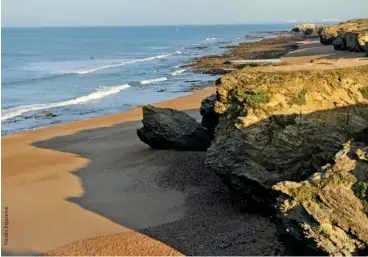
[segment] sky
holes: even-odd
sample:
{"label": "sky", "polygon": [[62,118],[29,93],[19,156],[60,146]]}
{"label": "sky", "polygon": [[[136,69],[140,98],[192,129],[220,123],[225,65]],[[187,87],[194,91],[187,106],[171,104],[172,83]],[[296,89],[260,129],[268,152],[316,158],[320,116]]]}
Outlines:
{"label": "sky", "polygon": [[[118,26],[141,25],[176,25],[199,24],[231,24],[260,23],[327,19],[336,18],[343,20],[354,18],[367,18],[368,0],[238,0],[2,0],[1,8],[2,26],[20,27],[39,26]],[[355,2],[350,6],[349,1]]]}

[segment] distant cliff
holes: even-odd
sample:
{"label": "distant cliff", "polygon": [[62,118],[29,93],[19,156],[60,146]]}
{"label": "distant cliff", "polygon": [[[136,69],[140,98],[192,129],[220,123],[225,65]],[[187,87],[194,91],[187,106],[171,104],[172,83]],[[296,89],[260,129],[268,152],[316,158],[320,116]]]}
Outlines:
{"label": "distant cliff", "polygon": [[366,45],[368,42],[368,19],[353,19],[345,22],[330,26],[327,26],[322,29],[320,35],[320,39],[321,43],[328,45],[333,45],[336,50],[341,50],[358,51],[366,51]]}

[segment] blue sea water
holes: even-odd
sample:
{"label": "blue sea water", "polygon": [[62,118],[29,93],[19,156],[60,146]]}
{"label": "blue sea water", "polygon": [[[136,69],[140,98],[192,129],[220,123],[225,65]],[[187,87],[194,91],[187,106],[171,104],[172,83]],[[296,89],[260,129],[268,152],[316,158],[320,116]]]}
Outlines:
{"label": "blue sea water", "polygon": [[[186,95],[193,86],[200,85],[207,86],[206,82],[216,80],[218,76],[196,74],[179,66],[188,63],[201,56],[225,52],[224,46],[243,42],[245,35],[261,31],[290,30],[290,24],[270,25],[224,25],[202,26],[158,26],[136,27],[95,27],[73,28],[2,28],[2,135],[18,132],[70,121],[115,113],[133,108],[139,105],[151,103]],[[44,112],[52,112],[57,116],[51,117]]]}

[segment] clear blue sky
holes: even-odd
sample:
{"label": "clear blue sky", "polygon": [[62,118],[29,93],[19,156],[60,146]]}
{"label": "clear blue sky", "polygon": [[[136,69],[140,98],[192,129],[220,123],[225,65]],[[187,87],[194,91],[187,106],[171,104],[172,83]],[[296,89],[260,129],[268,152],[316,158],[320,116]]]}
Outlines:
{"label": "clear blue sky", "polygon": [[316,20],[332,18],[346,19],[358,17],[368,17],[368,0],[238,0],[2,0],[2,26],[82,26],[135,25],[165,25],[188,24],[218,24],[270,22],[296,20]]}

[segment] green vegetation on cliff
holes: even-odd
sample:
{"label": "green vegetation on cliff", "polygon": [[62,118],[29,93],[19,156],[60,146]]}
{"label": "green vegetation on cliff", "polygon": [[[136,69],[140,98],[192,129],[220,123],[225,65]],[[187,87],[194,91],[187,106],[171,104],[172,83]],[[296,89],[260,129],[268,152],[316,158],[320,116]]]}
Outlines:
{"label": "green vegetation on cliff", "polygon": [[306,103],[306,96],[307,90],[305,87],[303,90],[299,92],[297,96],[293,98],[293,102],[291,102],[297,105],[305,105]]}
{"label": "green vegetation on cliff", "polygon": [[[368,220],[366,213],[368,203],[361,197],[367,194],[365,186],[362,182],[367,183],[368,175],[365,164],[346,158],[351,155],[349,149],[335,156],[345,142],[368,127],[368,98],[363,97],[368,83],[368,65],[341,69],[274,71],[264,68],[245,68],[222,77],[218,83],[215,110],[220,116],[215,138],[207,153],[206,162],[224,181],[229,187],[237,202],[249,209],[261,205],[263,209],[271,206],[275,200],[275,192],[271,188],[277,184],[277,190],[284,194],[279,206],[281,219],[291,235],[300,240],[307,239],[311,247],[333,255],[350,255],[368,243]],[[335,163],[326,166],[334,159]],[[367,177],[360,175],[367,173]]]}
{"label": "green vegetation on cliff", "polygon": [[363,97],[368,99],[368,86],[365,86],[359,89],[359,90],[361,93]]}

